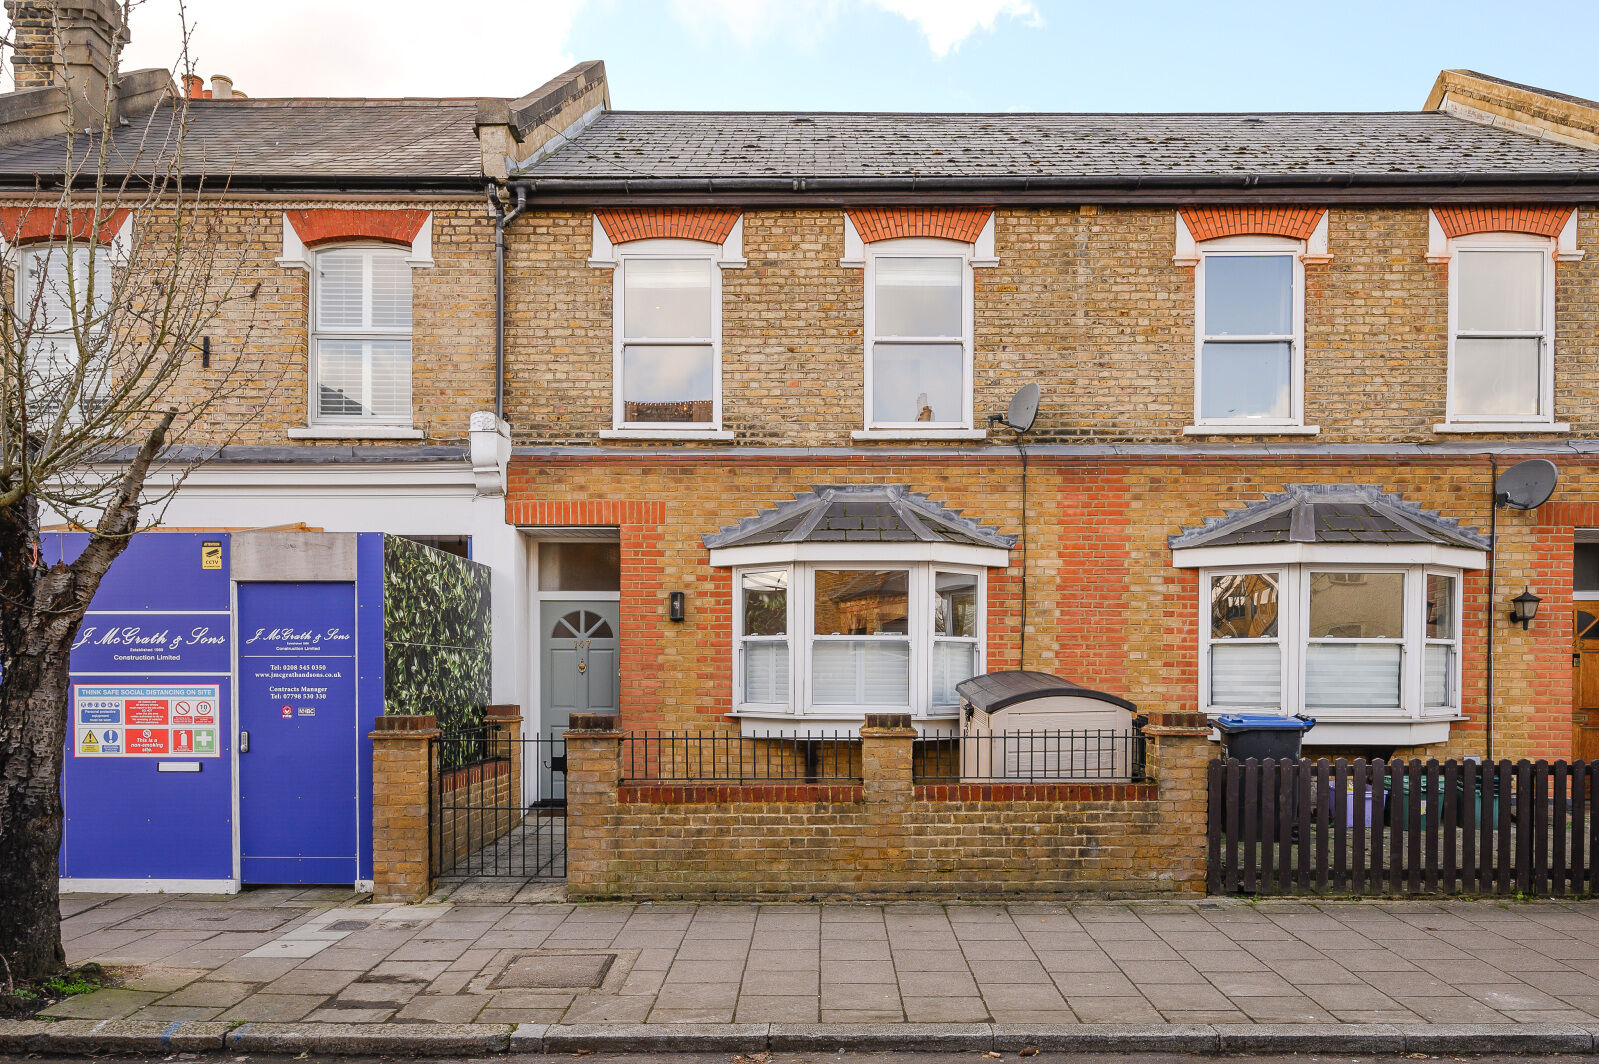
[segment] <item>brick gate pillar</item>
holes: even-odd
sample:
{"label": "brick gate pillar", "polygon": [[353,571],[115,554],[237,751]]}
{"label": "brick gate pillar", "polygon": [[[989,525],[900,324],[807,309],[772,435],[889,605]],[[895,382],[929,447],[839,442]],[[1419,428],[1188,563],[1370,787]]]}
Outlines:
{"label": "brick gate pillar", "polygon": [[907,855],[905,843],[908,822],[914,800],[912,760],[913,742],[917,734],[908,714],[867,714],[861,731],[863,795],[867,820],[866,835],[861,844],[858,889],[863,892],[891,890],[903,881]]}
{"label": "brick gate pillar", "polygon": [[565,737],[567,762],[566,789],[567,873],[568,896],[573,899],[603,895],[610,887],[609,861],[618,841],[612,836],[621,776],[621,733],[614,716],[603,714],[572,714]]}
{"label": "brick gate pillar", "polygon": [[439,733],[433,715],[377,717],[370,736],[373,741],[373,855],[374,899],[383,902],[415,902],[425,899],[431,891],[430,811],[435,799],[431,786],[437,781],[435,739]]}
{"label": "brick gate pillar", "polygon": [[508,773],[503,790],[486,782],[487,792],[495,797],[492,804],[496,809],[496,823],[492,825],[493,837],[497,838],[521,824],[526,808],[523,798],[523,751],[521,730],[522,716],[519,705],[496,704],[486,707],[486,723],[495,756],[505,755],[509,760]]}
{"label": "brick gate pillar", "polygon": [[1171,825],[1168,847],[1164,851],[1162,879],[1169,877],[1169,888],[1175,892],[1204,892],[1207,872],[1208,765],[1217,750],[1209,740],[1210,725],[1203,712],[1171,711],[1151,714],[1151,723],[1143,729],[1148,739],[1147,772],[1157,785],[1162,819]]}

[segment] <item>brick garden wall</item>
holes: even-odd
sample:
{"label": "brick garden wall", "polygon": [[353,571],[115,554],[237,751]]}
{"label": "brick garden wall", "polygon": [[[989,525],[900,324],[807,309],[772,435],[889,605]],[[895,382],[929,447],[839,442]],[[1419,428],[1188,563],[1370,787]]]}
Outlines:
{"label": "brick garden wall", "polygon": [[1054,896],[1087,893],[1140,895],[1201,892],[1205,873],[1205,728],[1195,715],[1172,715],[1150,727],[1150,783],[916,787],[911,776],[912,730],[869,726],[863,730],[862,784],[681,786],[621,782],[618,764],[619,732],[568,731],[568,891],[573,898],[747,897],[790,898],[957,896]]}
{"label": "brick garden wall", "polygon": [[432,842],[435,874],[448,876],[463,860],[499,839],[521,823],[523,814],[520,798],[520,780],[512,775],[510,759],[505,759],[439,773],[434,785],[435,825]]}

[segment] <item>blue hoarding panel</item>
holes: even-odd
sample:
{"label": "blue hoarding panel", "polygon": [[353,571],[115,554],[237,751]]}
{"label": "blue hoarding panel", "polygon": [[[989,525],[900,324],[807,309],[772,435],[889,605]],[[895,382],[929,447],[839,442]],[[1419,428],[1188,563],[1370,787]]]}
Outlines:
{"label": "blue hoarding panel", "polygon": [[384,562],[382,533],[360,533],[357,542],[358,656],[360,671],[358,695],[359,715],[358,738],[360,753],[358,760],[360,813],[360,842],[359,853],[360,879],[372,880],[372,796],[371,767],[373,759],[373,743],[370,736],[377,717],[383,715],[385,706],[384,647]]}
{"label": "blue hoarding panel", "polygon": [[[64,829],[60,871],[65,878],[228,880],[233,875],[229,593],[225,534],[146,533],[134,537],[106,576],[79,631],[72,657],[73,691],[68,755],[63,767]],[[80,533],[46,536],[43,546],[47,562],[77,556],[88,538]],[[199,771],[162,772],[161,765],[170,761],[199,766]]]}
{"label": "blue hoarding panel", "polygon": [[352,583],[247,583],[237,586],[240,730],[249,734],[249,749],[240,753],[240,845],[242,878],[247,883],[353,883],[358,877],[358,716],[356,700],[355,589]]}

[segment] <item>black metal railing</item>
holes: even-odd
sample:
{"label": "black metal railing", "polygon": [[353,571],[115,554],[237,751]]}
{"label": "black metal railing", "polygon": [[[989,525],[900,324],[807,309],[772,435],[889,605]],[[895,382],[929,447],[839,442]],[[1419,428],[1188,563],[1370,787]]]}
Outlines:
{"label": "black metal railing", "polygon": [[430,784],[430,864],[433,875],[443,877],[483,876],[558,879],[565,877],[566,847],[565,790],[566,755],[564,738],[551,736],[515,737],[488,727],[435,737]]}
{"label": "black metal railing", "polygon": [[750,782],[859,782],[861,778],[860,738],[843,733],[779,733],[758,737],[695,732],[645,731],[628,733],[622,739],[622,777],[625,782],[741,783]]}
{"label": "black metal railing", "polygon": [[1011,783],[1068,782],[1126,782],[1146,779],[1146,740],[1138,720],[1132,729],[1012,730],[984,733],[929,732],[914,742],[912,763],[913,779],[918,783],[998,782]]}

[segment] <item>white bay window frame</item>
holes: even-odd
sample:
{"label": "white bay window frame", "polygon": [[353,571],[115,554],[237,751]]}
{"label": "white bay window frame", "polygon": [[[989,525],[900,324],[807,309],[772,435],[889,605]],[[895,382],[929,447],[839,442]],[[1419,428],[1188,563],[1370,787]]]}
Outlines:
{"label": "white bay window frame", "polygon": [[[1401,724],[1461,719],[1461,654],[1463,606],[1463,570],[1428,564],[1385,564],[1376,561],[1342,562],[1299,561],[1275,565],[1210,566],[1200,569],[1200,604],[1199,705],[1209,716],[1242,711],[1303,713],[1325,723]],[[1310,588],[1314,573],[1382,574],[1396,573],[1404,576],[1398,707],[1306,706],[1309,647],[1312,643],[1384,643],[1388,640],[1339,637],[1310,638]],[[1211,590],[1213,579],[1242,574],[1267,574],[1278,578],[1278,633],[1275,641],[1280,646],[1281,699],[1270,705],[1220,705],[1212,703],[1212,647],[1232,640],[1213,638]],[[1452,639],[1428,640],[1426,628],[1426,587],[1428,575],[1448,577],[1454,581]],[[1424,688],[1426,647],[1451,644],[1453,651],[1446,683],[1452,705],[1427,705]],[[1312,730],[1306,741],[1319,739]]]}
{"label": "white bay window frame", "polygon": [[[1528,233],[1492,232],[1452,238],[1448,242],[1448,339],[1445,422],[1433,428],[1438,432],[1568,431],[1569,425],[1555,423],[1554,401],[1555,359],[1555,282],[1556,240]],[[1541,261],[1541,329],[1531,330],[1462,331],[1459,324],[1460,300],[1461,253],[1538,253]],[[1457,349],[1459,339],[1535,339],[1539,342],[1538,409],[1531,413],[1490,414],[1460,410]]]}
{"label": "white bay window frame", "polygon": [[[864,295],[863,430],[854,433],[855,438],[959,438],[985,435],[984,431],[973,428],[974,386],[974,244],[945,238],[903,237],[864,244]],[[874,416],[875,352],[878,344],[905,345],[961,345],[960,417],[927,422],[880,420]],[[961,332],[957,335],[936,334],[879,335],[876,287],[879,260],[919,258],[958,260],[961,282]]]}
{"label": "white bay window frame", "polygon": [[[1316,434],[1320,429],[1304,424],[1305,273],[1306,241],[1297,238],[1264,236],[1218,237],[1195,245],[1197,258],[1194,277],[1194,378],[1193,423],[1184,430],[1189,435],[1231,434]],[[1291,287],[1290,332],[1256,335],[1209,334],[1206,318],[1206,279],[1208,262],[1219,258],[1288,256],[1291,260]],[[1282,417],[1207,418],[1204,414],[1204,350],[1207,343],[1268,344],[1289,343],[1289,411]]]}
{"label": "white bay window frame", "polygon": [[[935,641],[947,638],[934,634],[934,601],[937,573],[956,573],[976,577],[976,635],[957,639],[975,642],[974,676],[985,670],[987,594],[985,566],[936,561],[850,560],[824,558],[775,564],[753,564],[735,567],[732,573],[734,597],[732,674],[734,715],[780,722],[791,728],[796,724],[856,727],[868,712],[907,712],[919,720],[956,718],[958,705],[933,705],[933,658]],[[815,704],[812,671],[816,642],[854,638],[908,640],[908,697],[905,705],[867,704]],[[907,571],[907,636],[832,636],[815,633],[815,572],[836,571]],[[746,574],[786,572],[788,578],[787,635],[789,698],[785,704],[751,701],[745,692],[747,645],[753,642],[772,642],[772,637],[745,637],[743,579]]]}

